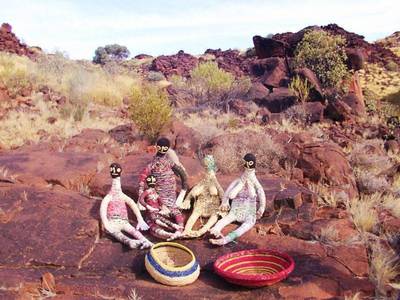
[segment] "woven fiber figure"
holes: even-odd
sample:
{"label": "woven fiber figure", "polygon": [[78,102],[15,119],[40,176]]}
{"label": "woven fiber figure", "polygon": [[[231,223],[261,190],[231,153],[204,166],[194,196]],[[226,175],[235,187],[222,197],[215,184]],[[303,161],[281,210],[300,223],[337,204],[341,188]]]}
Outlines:
{"label": "woven fiber figure", "polygon": [[[170,214],[174,218],[176,223],[180,226],[181,230],[176,231],[174,236],[170,238],[177,238],[182,234],[184,226],[184,219],[182,214],[177,205],[184,196],[187,189],[187,175],[185,170],[180,163],[170,158],[170,155],[167,155],[170,145],[169,139],[162,138],[157,141],[157,153],[150,164],[143,171],[140,176],[139,189],[139,198],[140,198],[145,188],[146,177],[152,174],[156,179],[156,183],[154,188],[158,195],[162,206],[169,210]],[[176,183],[175,174],[180,177],[182,184],[182,190],[177,200],[176,195]]]}
{"label": "woven fiber figure", "polygon": [[[255,174],[256,159],[254,155],[249,153],[244,156],[244,162],[245,170],[241,176],[241,177],[232,182],[224,194],[222,203],[221,210],[226,211],[230,209],[229,214],[220,220],[210,231],[217,239],[210,239],[210,243],[217,245],[224,245],[234,240],[242,235],[252,228],[256,224],[256,219],[261,218],[264,212],[266,204],[266,200],[265,193]],[[242,223],[240,227],[225,236],[221,235],[221,230],[226,226],[233,222],[237,222]],[[257,196],[259,201],[259,207],[257,210]],[[229,200],[231,200],[231,207],[229,204]]]}
{"label": "woven fiber figure", "polygon": [[[216,177],[216,166],[215,161],[212,155],[208,155],[204,158],[203,162],[207,170],[206,176],[196,185],[195,185],[187,196],[181,207],[184,209],[190,209],[191,205],[191,200],[194,199],[193,211],[186,224],[184,232],[184,237],[198,237],[206,233],[218,220],[219,216],[225,216],[227,212],[222,212],[220,209],[221,202],[224,192]],[[194,231],[192,229],[197,220],[202,217],[209,218],[206,224],[198,230]]]}
{"label": "woven fiber figure", "polygon": [[147,188],[141,195],[139,199],[139,203],[146,209],[146,213],[145,218],[147,223],[150,227],[150,231],[153,236],[163,239],[174,239],[177,234],[176,233],[178,230],[179,236],[183,228],[177,224],[172,222],[168,219],[169,213],[168,211],[162,210],[162,205],[161,200],[155,189],[156,183],[156,178],[153,174],[146,177]]}
{"label": "woven fiber figure", "polygon": [[[122,192],[120,178],[122,171],[121,165],[114,163],[110,165],[110,172],[112,179],[112,184],[110,192],[104,197],[101,203],[100,212],[101,220],[105,230],[119,241],[127,245],[131,248],[150,248],[153,244],[142,235],[137,229],[148,230],[149,228],[142,217],[139,209],[135,202],[129,197]],[[134,213],[138,221],[136,229],[129,223],[127,205],[130,207]],[[133,237],[126,236],[126,233]]]}

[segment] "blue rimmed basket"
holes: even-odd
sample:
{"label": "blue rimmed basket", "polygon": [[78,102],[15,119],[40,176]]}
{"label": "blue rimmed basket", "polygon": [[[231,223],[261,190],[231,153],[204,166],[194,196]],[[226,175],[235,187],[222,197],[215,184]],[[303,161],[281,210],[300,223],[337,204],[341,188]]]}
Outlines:
{"label": "blue rimmed basket", "polygon": [[154,245],[152,247],[145,257],[145,266],[150,275],[157,281],[163,284],[173,286],[181,286],[193,283],[198,277],[200,273],[200,267],[192,251],[186,247],[180,244],[171,242],[162,242]]}

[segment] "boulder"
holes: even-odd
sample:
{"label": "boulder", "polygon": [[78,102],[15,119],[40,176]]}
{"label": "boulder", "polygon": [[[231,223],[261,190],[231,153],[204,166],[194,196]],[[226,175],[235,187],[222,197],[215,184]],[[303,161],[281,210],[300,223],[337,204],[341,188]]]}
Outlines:
{"label": "boulder", "polygon": [[305,67],[295,71],[295,74],[308,81],[311,86],[310,93],[309,97],[311,101],[322,101],[324,98],[324,93],[320,82],[313,71]]}
{"label": "boulder", "polygon": [[283,58],[272,57],[274,58],[270,58],[264,59],[263,66],[264,70],[263,76],[259,79],[266,87],[271,89],[283,86],[287,86],[289,81],[288,76],[288,71],[287,64]]}
{"label": "boulder", "polygon": [[193,129],[187,126],[178,120],[173,120],[170,124],[161,131],[160,135],[169,139],[171,143],[171,147],[180,155],[189,156],[195,158],[201,142],[201,138],[200,133]]}
{"label": "boulder", "polygon": [[345,198],[352,199],[358,196],[358,192],[353,171],[345,155],[340,147],[335,144],[326,142],[316,142],[310,143],[298,144],[290,149],[291,154],[290,156],[297,160],[297,167],[303,170],[303,173],[305,177],[316,183],[320,183],[322,182],[327,185],[336,193],[337,197],[340,195]]}
{"label": "boulder", "polygon": [[267,107],[270,112],[275,113],[279,113],[285,110],[295,104],[297,100],[296,96],[294,96],[288,88],[281,87],[279,88],[275,88],[272,93],[270,93],[263,98],[259,99],[254,99],[253,101],[257,103],[259,106],[263,106]]}
{"label": "boulder", "polygon": [[347,67],[352,70],[357,71],[361,69],[363,69],[365,61],[365,56],[366,56],[361,49],[346,48],[347,62]]}
{"label": "boulder", "polygon": [[271,38],[265,38],[257,35],[253,37],[253,43],[255,48],[256,54],[258,58],[279,57],[285,57],[286,53],[286,48],[288,47],[287,43]]}

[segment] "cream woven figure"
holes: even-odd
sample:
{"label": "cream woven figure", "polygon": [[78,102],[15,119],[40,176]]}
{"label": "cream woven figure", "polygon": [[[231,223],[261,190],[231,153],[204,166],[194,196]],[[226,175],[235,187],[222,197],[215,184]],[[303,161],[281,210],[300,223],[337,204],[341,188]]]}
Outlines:
{"label": "cream woven figure", "polygon": [[[210,239],[210,243],[217,245],[224,245],[234,240],[242,235],[252,228],[255,224],[257,219],[261,218],[264,212],[266,204],[266,200],[265,193],[255,174],[256,159],[254,155],[249,153],[244,156],[244,162],[245,170],[241,176],[241,177],[232,182],[224,194],[222,203],[221,210],[226,211],[230,209],[229,214],[220,220],[209,232],[218,239]],[[236,222],[242,223],[240,227],[224,236],[220,233],[222,229],[229,224],[236,221]],[[259,207],[257,210],[257,196],[259,201]],[[230,207],[229,200],[233,200]]]}
{"label": "cream woven figure", "polygon": [[[139,230],[148,230],[149,226],[145,222],[142,217],[139,208],[133,200],[122,192],[120,178],[122,171],[121,165],[114,163],[110,167],[110,174],[112,178],[112,186],[110,191],[104,198],[101,203],[100,212],[101,220],[105,230],[119,241],[133,249],[139,247],[142,249],[151,247],[153,244],[140,233]],[[129,223],[128,216],[128,211],[126,205],[130,206],[136,217],[138,222],[136,229]],[[128,236],[124,233],[128,233],[131,237]]]}
{"label": "cream woven figure", "polygon": [[[191,200],[194,199],[194,206],[193,211],[186,224],[183,235],[186,237],[198,237],[206,233],[218,220],[219,216],[224,216],[227,214],[219,209],[224,192],[216,177],[215,171],[217,170],[213,156],[208,155],[204,158],[203,162],[207,170],[206,176],[196,185],[192,189],[185,199],[181,206],[184,209],[190,209],[191,205]],[[192,229],[197,220],[202,217],[209,218],[206,224],[198,230],[194,231]]]}

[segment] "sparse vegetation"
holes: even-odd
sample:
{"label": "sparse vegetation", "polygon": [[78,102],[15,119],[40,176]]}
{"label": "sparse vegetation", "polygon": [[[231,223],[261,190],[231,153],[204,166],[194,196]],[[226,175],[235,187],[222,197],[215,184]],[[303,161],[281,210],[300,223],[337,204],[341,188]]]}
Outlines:
{"label": "sparse vegetation", "polygon": [[381,246],[377,241],[376,243],[372,245],[371,250],[370,266],[371,268],[370,279],[374,282],[377,289],[377,295],[386,295],[386,287],[399,273],[397,261],[397,257],[386,249]]}
{"label": "sparse vegetation", "polygon": [[298,101],[302,103],[306,102],[308,99],[311,86],[310,85],[307,79],[304,79],[297,75],[291,80],[291,81],[289,85],[289,90],[297,97]]}
{"label": "sparse vegetation", "polygon": [[217,63],[211,61],[207,61],[200,64],[192,70],[190,79],[185,79],[178,76],[172,76],[170,79],[176,89],[182,91],[186,94],[184,98],[179,100],[178,106],[182,107],[189,106],[211,107],[229,110],[229,103],[233,100],[245,95],[251,87],[251,83],[250,79],[245,77],[237,79],[231,74],[219,68]]}
{"label": "sparse vegetation", "polygon": [[168,96],[165,91],[151,86],[145,86],[140,89],[134,89],[131,95],[129,109],[130,115],[133,121],[138,127],[142,134],[152,141],[156,139],[163,128],[170,120],[172,115],[172,110]]}
{"label": "sparse vegetation", "polygon": [[347,203],[347,208],[351,216],[353,221],[357,228],[361,232],[370,232],[374,231],[376,226],[378,222],[378,217],[377,213],[375,209],[380,200],[381,195],[377,193],[376,194],[368,195],[362,194],[360,199],[353,199]]}
{"label": "sparse vegetation", "polygon": [[94,102],[107,105],[120,105],[124,96],[127,96],[132,88],[138,85],[138,79],[129,75],[116,75],[108,74],[106,71],[99,67],[67,59],[62,53],[57,53],[53,55],[42,55],[37,58],[35,62],[30,60],[26,57],[0,52],[0,84],[6,86],[13,98],[19,95],[30,95],[32,90],[40,90],[45,87],[66,96],[74,105],[89,102]]}
{"label": "sparse vegetation", "polygon": [[298,45],[295,51],[294,63],[295,67],[307,67],[313,71],[319,79],[324,87],[337,87],[348,72],[345,62],[347,58],[345,51],[345,41],[343,37],[339,36],[333,36],[326,32],[318,30],[313,30],[306,32],[302,40]]}

